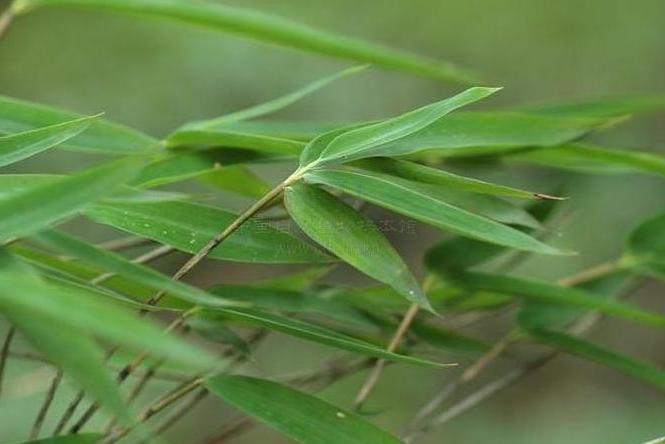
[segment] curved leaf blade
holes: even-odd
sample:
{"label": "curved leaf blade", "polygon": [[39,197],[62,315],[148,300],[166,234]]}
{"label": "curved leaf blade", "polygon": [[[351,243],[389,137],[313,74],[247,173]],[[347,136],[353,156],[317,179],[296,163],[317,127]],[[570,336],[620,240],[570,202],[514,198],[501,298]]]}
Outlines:
{"label": "curved leaf blade", "polygon": [[207,380],[205,386],[214,394],[230,404],[299,442],[315,444],[334,444],[360,442],[364,444],[397,444],[401,441],[370,423],[355,413],[339,409],[335,406],[313,396],[271,381],[243,376],[218,375]]}
{"label": "curved leaf blade", "polygon": [[392,287],[406,298],[428,310],[432,309],[415,279],[404,262],[388,241],[371,221],[348,205],[330,194],[314,186],[298,184],[285,189],[285,205],[293,219],[308,236],[352,266],[371,277]]}

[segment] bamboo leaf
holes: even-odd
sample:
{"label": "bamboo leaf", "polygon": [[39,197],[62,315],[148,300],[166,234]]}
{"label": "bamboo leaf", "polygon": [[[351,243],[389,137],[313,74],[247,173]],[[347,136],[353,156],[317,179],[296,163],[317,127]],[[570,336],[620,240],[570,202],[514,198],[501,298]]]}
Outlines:
{"label": "bamboo leaf", "polygon": [[136,175],[143,166],[143,161],[132,158],[128,158],[113,162],[44,184],[27,190],[0,201],[0,238],[5,240],[14,237],[27,235],[59,222],[69,217],[100,199],[111,194]]}
{"label": "bamboo leaf", "polygon": [[[182,251],[195,254],[211,239],[236,219],[236,215],[218,208],[187,202],[172,201],[168,202],[107,202],[99,204],[88,210],[86,214],[96,221],[136,235],[152,239]],[[242,262],[265,263],[300,263],[327,262],[329,257],[302,241],[284,232],[277,230],[261,220],[255,219],[249,221],[239,230],[233,234],[221,245],[212,251],[209,257],[218,259]]]}
{"label": "bamboo leaf", "polygon": [[489,291],[511,295],[525,299],[557,304],[576,306],[599,311],[603,313],[654,326],[665,326],[665,315],[655,313],[643,310],[629,303],[598,297],[582,289],[562,286],[545,282],[509,276],[474,272],[456,274],[457,283],[467,289]]}
{"label": "bamboo leaf", "polygon": [[207,380],[205,385],[215,395],[253,417],[299,442],[315,444],[332,444],[360,442],[364,444],[397,444],[402,442],[387,432],[378,428],[357,414],[339,408],[313,396],[271,381],[243,376],[218,375]]}
{"label": "bamboo leaf", "polygon": [[[61,147],[70,149],[99,152],[111,154],[133,154],[145,152],[154,152],[158,147],[159,142],[151,137],[129,128],[103,119],[97,119],[90,124],[86,131],[67,141]],[[84,117],[73,113],[0,95],[0,134],[18,133],[72,121]]]}
{"label": "bamboo leaf", "polygon": [[102,434],[94,433],[84,433],[80,434],[70,435],[65,436],[55,437],[35,440],[25,441],[16,444],[94,444],[98,442],[103,436]]}
{"label": "bamboo leaf", "polygon": [[372,357],[386,359],[392,361],[416,365],[434,367],[444,367],[456,364],[441,364],[430,361],[386,351],[385,349],[323,327],[288,317],[265,313],[256,310],[242,309],[228,309],[210,309],[202,312],[206,314],[224,319],[262,327],[277,331],[293,336],[332,347],[353,352]]}
{"label": "bamboo leaf", "polygon": [[630,235],[627,244],[627,250],[624,255],[623,262],[627,267],[634,268],[657,277],[661,279],[665,279],[665,211],[653,217],[648,219],[637,226]]}
{"label": "bamboo leaf", "polygon": [[661,390],[665,391],[665,370],[662,369],[650,363],[645,362],[626,356],[607,348],[597,345],[578,337],[559,332],[543,330],[530,331],[530,335],[539,342],[553,346],[566,352],[617,370],[632,377],[648,382]]}
{"label": "bamboo leaf", "polygon": [[102,269],[128,278],[157,290],[167,291],[174,296],[195,304],[205,306],[213,306],[236,305],[226,300],[219,295],[213,296],[202,290],[170,278],[148,267],[132,262],[117,254],[98,248],[72,236],[56,231],[45,231],[38,234],[32,238],[42,245],[59,250],[68,255],[78,258],[88,264],[96,266]]}
{"label": "bamboo leaf", "polygon": [[321,170],[308,173],[305,177],[308,182],[328,185],[401,214],[460,235],[517,249],[548,254],[562,254],[559,250],[542,243],[522,232],[459,208],[437,199],[425,193],[412,183],[392,177],[361,170]]}
{"label": "bamboo leaf", "polygon": [[305,146],[303,142],[287,139],[261,135],[248,133],[242,133],[229,130],[194,130],[182,130],[171,135],[166,141],[167,146],[172,149],[186,147],[184,148],[231,149],[244,149],[264,153],[280,155],[288,157],[294,157],[299,155]]}
{"label": "bamboo leaf", "polygon": [[260,198],[269,192],[271,188],[270,185],[249,169],[242,165],[233,165],[225,167],[218,168],[203,174],[198,179],[202,182],[215,188],[227,191],[243,196],[256,199]]}
{"label": "bamboo leaf", "polygon": [[205,369],[213,363],[214,359],[206,351],[188,344],[175,337],[166,334],[157,326],[145,319],[139,318],[110,300],[99,298],[91,298],[87,292],[78,291],[72,286],[62,290],[52,285],[47,285],[35,278],[27,279],[31,272],[28,265],[19,262],[3,250],[0,250],[0,303],[4,307],[17,307],[27,313],[34,313],[49,319],[51,325],[66,325],[138,351],[150,350],[152,354],[163,355],[169,359],[199,369]]}
{"label": "bamboo leaf", "polygon": [[476,80],[474,75],[452,64],[371,43],[358,39],[318,30],[306,25],[255,11],[215,3],[187,0],[106,0],[102,2],[95,0],[22,0],[18,13],[33,7],[50,6],[71,6],[98,9],[104,11],[127,13],[141,16],[168,19],[184,23],[205,27],[251,39],[339,58],[373,64],[385,68],[457,83],[472,83]]}
{"label": "bamboo leaf", "polygon": [[93,116],[32,130],[15,133],[4,136],[0,136],[0,167],[8,165],[30,157],[59,145],[76,136],[85,130],[97,116]]}
{"label": "bamboo leaf", "polygon": [[665,109],[665,97],[652,96],[644,97],[635,96],[637,97],[611,97],[586,100],[581,100],[528,107],[527,111],[541,114],[572,117],[597,118],[608,118],[624,116],[642,112],[646,112]]}
{"label": "bamboo leaf", "polygon": [[285,189],[285,204],[293,219],[308,236],[352,266],[371,277],[392,287],[409,300],[429,310],[431,307],[415,279],[404,262],[388,241],[370,220],[336,197],[316,187],[303,184],[298,184]]}
{"label": "bamboo leaf", "polygon": [[[409,112],[397,117],[373,124],[368,125],[342,133],[336,137],[329,143],[310,167],[314,164],[318,167],[335,163],[347,162],[368,157],[389,157],[413,153],[420,149],[412,147],[405,148],[398,145],[390,145],[391,142],[397,141],[427,127],[447,114],[461,107],[468,105],[491,95],[501,88],[473,87],[454,96]],[[303,153],[301,160],[301,165],[306,166],[304,159],[308,160],[313,156]]]}

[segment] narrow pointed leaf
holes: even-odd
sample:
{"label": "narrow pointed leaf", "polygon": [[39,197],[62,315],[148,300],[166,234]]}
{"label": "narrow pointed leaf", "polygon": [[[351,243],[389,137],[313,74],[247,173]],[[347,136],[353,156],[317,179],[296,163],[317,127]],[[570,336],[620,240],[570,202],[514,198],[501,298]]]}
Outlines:
{"label": "narrow pointed leaf", "polygon": [[629,267],[644,271],[665,281],[665,211],[643,222],[631,233],[627,243],[627,249],[624,259],[624,263]]}
{"label": "narrow pointed leaf", "polygon": [[572,117],[599,118],[607,118],[624,116],[642,112],[646,112],[665,109],[665,97],[650,96],[648,97],[611,97],[587,100],[579,100],[575,101],[541,105],[527,108],[529,112],[550,115]]}
{"label": "narrow pointed leaf", "polygon": [[[91,123],[86,131],[67,141],[62,146],[69,149],[100,152],[110,154],[128,154],[144,152],[152,152],[158,149],[159,142],[151,137],[129,128],[103,119],[98,119]],[[3,96],[0,96],[0,134],[7,134],[33,130],[82,118],[83,116],[42,105]]]}
{"label": "narrow pointed leaf", "polygon": [[[187,202],[171,201],[173,202],[125,202],[101,203],[85,213],[94,220],[133,234],[149,238],[182,251],[195,254],[211,239],[236,219],[237,215],[218,208]],[[326,262],[330,260],[328,256],[306,243],[259,220],[255,219],[247,222],[221,245],[212,251],[209,257],[219,259],[242,262],[267,263],[301,263]]]}
{"label": "narrow pointed leaf", "polygon": [[649,325],[660,326],[665,326],[665,315],[647,311],[628,303],[594,296],[586,291],[578,288],[565,287],[560,285],[539,281],[509,276],[473,272],[475,273],[459,273],[455,276],[460,285],[468,289],[489,291],[511,295],[529,300],[576,306],[599,311],[603,313]]}
{"label": "narrow pointed leaf", "polygon": [[161,273],[146,266],[132,262],[117,254],[98,248],[75,237],[56,231],[45,231],[33,237],[37,242],[51,248],[54,248],[85,262],[85,263],[99,267],[107,272],[111,272],[132,279],[137,282],[151,287],[157,290],[166,291],[175,296],[189,302],[204,306],[220,306],[233,304],[221,297],[215,297],[204,291],[173,279]]}
{"label": "narrow pointed leaf", "polygon": [[29,234],[59,222],[69,217],[100,199],[111,194],[135,176],[143,166],[143,161],[129,158],[113,162],[27,190],[0,201],[0,239],[6,239]]}
{"label": "narrow pointed leaf", "polygon": [[92,433],[82,433],[84,434],[79,434],[56,437],[40,439],[36,440],[25,441],[16,444],[96,444],[103,436],[102,434]]}
{"label": "narrow pointed leaf", "polygon": [[205,385],[211,392],[225,401],[253,417],[299,442],[307,444],[334,444],[347,443],[380,444],[397,444],[402,442],[385,431],[375,426],[359,415],[339,408],[313,396],[271,381],[243,376],[218,375],[207,380]]}
{"label": "narrow pointed leaf", "polygon": [[409,300],[427,309],[431,309],[417,282],[402,259],[375,225],[363,215],[336,197],[314,186],[299,184],[287,188],[285,192],[285,204],[293,219],[308,236],[352,266],[371,277],[392,287]]}
{"label": "narrow pointed leaf", "polygon": [[111,301],[100,298],[91,298],[88,293],[76,290],[71,285],[66,291],[51,285],[47,286],[38,279],[24,279],[25,273],[30,273],[29,266],[16,260],[3,250],[0,250],[0,303],[7,306],[18,307],[28,313],[34,313],[47,318],[55,325],[63,324],[138,351],[148,350],[152,353],[165,356],[169,359],[196,368],[206,368],[215,361],[206,351],[188,344],[173,336],[165,334],[163,330],[144,318],[140,318]]}
{"label": "narrow pointed leaf", "polygon": [[84,131],[97,116],[92,117],[87,117],[63,123],[32,130],[0,136],[0,167],[8,165],[30,157],[59,145]]}
{"label": "narrow pointed leaf", "polygon": [[517,249],[548,254],[561,254],[560,251],[541,242],[522,232],[459,208],[428,195],[412,183],[393,177],[362,170],[319,170],[306,175],[306,181],[331,186],[353,195],[407,216],[460,235]]}
{"label": "narrow pointed leaf", "polygon": [[368,63],[385,68],[457,83],[472,83],[476,76],[452,64],[367,42],[359,39],[338,35],[313,28],[306,25],[256,11],[229,6],[216,3],[193,0],[106,0],[102,2],[95,0],[25,0],[19,3],[22,9],[40,6],[75,6],[172,20],[213,29],[264,42],[334,57]]}
{"label": "narrow pointed leaf", "polygon": [[249,169],[242,165],[230,165],[232,166],[222,167],[203,174],[198,178],[201,182],[211,186],[217,189],[221,189],[236,194],[250,198],[259,199],[270,191],[270,185]]}
{"label": "narrow pointed leaf", "polygon": [[615,369],[634,378],[640,379],[649,383],[661,390],[665,391],[665,370],[650,363],[645,362],[629,357],[607,348],[592,343],[584,339],[564,333],[544,330],[530,331],[530,335],[539,342],[547,344],[584,359],[590,360],[602,365]]}
{"label": "narrow pointed leaf", "polygon": [[357,73],[367,68],[367,66],[360,66],[346,69],[315,81],[293,92],[267,102],[246,109],[221,116],[217,118],[189,123],[184,125],[183,129],[216,130],[222,129],[231,124],[246,120],[252,119],[276,112],[291,105],[313,93],[344,77]]}
{"label": "narrow pointed leaf", "polygon": [[382,358],[392,361],[416,365],[434,367],[443,367],[448,366],[452,364],[443,364],[390,352],[380,347],[317,325],[288,317],[265,313],[255,310],[229,309],[215,309],[204,312],[212,315],[216,315],[221,318],[266,328],[310,341],[376,358]]}
{"label": "narrow pointed leaf", "polygon": [[295,157],[299,155],[305,146],[303,142],[269,136],[247,133],[242,133],[224,129],[212,130],[185,129],[171,135],[166,141],[168,147],[173,149],[178,148],[235,149],[244,149],[264,153],[289,157]]}
{"label": "narrow pointed leaf", "polygon": [[452,111],[480,100],[489,96],[501,88],[474,87],[454,96],[412,111],[388,120],[349,131],[338,136],[329,143],[315,162],[319,166],[327,164],[345,162],[370,157],[384,156],[388,157],[407,154],[414,151],[414,149],[405,149],[389,144],[412,134],[427,127]]}

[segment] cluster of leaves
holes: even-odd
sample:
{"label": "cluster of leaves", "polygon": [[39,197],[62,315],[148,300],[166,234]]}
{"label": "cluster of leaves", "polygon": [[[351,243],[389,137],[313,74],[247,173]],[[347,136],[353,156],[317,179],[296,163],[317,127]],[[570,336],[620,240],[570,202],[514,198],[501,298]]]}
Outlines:
{"label": "cluster of leaves", "polygon": [[[599,271],[568,282],[553,283],[478,271],[479,266],[509,253],[567,254],[541,240],[559,198],[457,175],[440,167],[447,161],[494,161],[507,167],[516,162],[548,167],[612,173],[629,171],[665,177],[665,159],[655,154],[601,147],[581,142],[584,137],[622,122],[627,115],[664,107],[664,100],[637,98],[552,105],[504,111],[468,112],[466,107],[495,93],[498,88],[476,87],[393,118],[345,124],[309,124],[260,120],[336,80],[363,68],[348,69],[272,101],[222,117],[184,124],[161,141],[98,116],[86,117],[7,97],[0,98],[0,166],[10,165],[51,149],[73,150],[114,157],[93,168],[66,174],[0,174],[0,312],[42,355],[78,385],[119,424],[105,439],[112,443],[130,431],[148,433],[136,424],[151,417],[154,405],[137,417],[106,364],[117,347],[168,363],[194,378],[186,391],[201,386],[237,408],[302,442],[400,442],[361,416],[274,381],[231,374],[221,369],[248,355],[252,344],[235,331],[236,325],[258,331],[275,331],[369,358],[437,368],[445,365],[383,348],[381,340],[396,330],[395,316],[414,304],[427,312],[412,325],[413,342],[407,350],[460,350],[482,354],[489,345],[446,328],[437,313],[477,313],[517,306],[516,329],[521,340],[530,340],[593,360],[665,389],[665,371],[584,340],[569,329],[591,311],[658,327],[665,325],[665,315],[649,312],[618,298],[630,282],[643,275],[665,279],[665,212],[639,226],[628,241],[625,255]],[[474,77],[452,65],[330,34],[254,12],[183,0],[18,0],[9,13],[21,14],[43,6],[77,6],[165,18],[214,28],[255,39],[441,79],[472,83]],[[195,255],[192,267],[202,258],[251,264],[306,264],[304,271],[261,283],[198,288],[176,280],[145,264],[174,250]],[[353,203],[367,202],[444,231],[448,237],[424,253],[428,284],[420,284],[381,230]],[[133,236],[126,246],[159,245],[136,260],[67,233],[59,225],[79,216]],[[223,192],[259,200],[240,216],[187,193],[158,188],[193,180]],[[343,262],[383,284],[372,288],[320,285],[316,281]],[[293,173],[273,188],[249,168],[255,164],[295,164]],[[196,345],[177,334],[184,325],[200,334],[207,343]],[[140,364],[129,355],[113,358],[126,367],[120,382]],[[62,437],[57,442],[95,442],[100,434]],[[303,234],[278,228],[274,219],[292,219]],[[153,313],[176,318],[166,332]],[[221,344],[231,349],[221,359],[212,351]],[[2,356],[3,366],[10,353],[8,340]],[[87,423],[84,417],[73,430],[77,431]],[[535,201],[524,207],[519,200]]]}

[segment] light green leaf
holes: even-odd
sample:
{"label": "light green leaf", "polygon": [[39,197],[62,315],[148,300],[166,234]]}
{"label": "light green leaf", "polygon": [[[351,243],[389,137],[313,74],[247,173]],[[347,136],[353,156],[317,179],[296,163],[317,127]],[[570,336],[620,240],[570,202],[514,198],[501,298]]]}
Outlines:
{"label": "light green leaf", "polygon": [[188,344],[173,336],[164,334],[163,330],[144,318],[140,318],[110,300],[99,298],[91,298],[87,292],[78,291],[71,285],[65,291],[52,285],[47,285],[38,279],[27,279],[25,275],[30,275],[29,266],[14,259],[5,250],[0,250],[0,305],[11,307],[17,307],[27,313],[34,313],[49,319],[51,325],[65,325],[122,345],[137,351],[148,350],[156,355],[163,355],[169,359],[199,369],[206,369],[215,361],[206,351]]}
{"label": "light green leaf", "polygon": [[190,148],[223,149],[244,149],[263,153],[274,154],[290,157],[294,157],[299,155],[305,146],[304,142],[249,133],[240,133],[229,130],[195,130],[182,130],[171,135],[166,141],[168,147],[173,149],[185,147]]}
{"label": "light green leaf", "polygon": [[30,157],[61,144],[84,131],[97,116],[93,116],[32,130],[15,133],[4,136],[0,136],[0,167],[8,165]]}
{"label": "light green leaf", "polygon": [[505,158],[506,160],[511,161],[534,163],[543,166],[595,173],[623,173],[636,172],[665,177],[665,157],[654,153],[638,151],[630,149],[620,150],[585,144],[575,143],[539,149],[535,149],[524,152],[516,153]]}
{"label": "light green leaf", "polygon": [[[410,147],[406,149],[397,145],[388,145],[392,142],[399,140],[427,127],[454,110],[487,97],[501,88],[474,87],[454,96],[409,112],[397,117],[342,133],[333,139],[325,148],[312,164],[319,167],[336,163],[347,162],[363,158],[385,156],[389,157],[408,154],[416,151],[421,148]],[[301,165],[306,166],[304,159],[310,160],[311,156],[303,154]]]}
{"label": "light green leaf", "polygon": [[[119,389],[105,365],[105,353],[88,335],[86,331],[67,324],[60,323],[45,315],[15,301],[14,297],[24,297],[29,293],[29,298],[40,299],[49,297],[51,290],[30,268],[18,265],[5,251],[0,250],[0,257],[3,267],[0,271],[0,308],[2,312],[34,346],[90,394],[105,408],[115,415],[125,424],[133,423],[133,419],[122,399]],[[4,280],[9,272],[14,274],[10,279],[14,281],[21,281],[24,286],[13,289],[8,287]],[[7,293],[20,292],[20,288],[30,288],[34,292],[13,296]]]}
{"label": "light green leaf", "polygon": [[16,444],[96,444],[103,436],[102,434],[92,433],[82,433],[84,434],[79,434],[56,437],[35,440],[25,441]]}
{"label": "light green leaf", "polygon": [[627,267],[646,272],[661,279],[665,279],[665,211],[655,216],[646,220],[636,227],[630,235],[627,244],[627,250],[622,261]]}
{"label": "light green leaf", "polygon": [[260,198],[269,192],[271,188],[270,185],[249,169],[242,165],[232,165],[230,166],[218,168],[199,176],[200,181],[215,188],[220,189],[243,196],[256,199]]}
{"label": "light green leaf", "polygon": [[246,120],[252,119],[276,112],[293,104],[309,95],[342,78],[359,72],[365,70],[368,66],[358,66],[349,68],[315,81],[298,90],[275,99],[243,110],[224,115],[220,117],[208,120],[193,122],[184,125],[182,129],[215,130],[223,129],[231,124]]}
{"label": "light green leaf", "polygon": [[20,11],[39,6],[69,6],[84,7],[143,16],[168,19],[209,28],[238,35],[246,38],[320,54],[371,64],[385,68],[442,80],[468,84],[475,82],[476,76],[452,64],[367,42],[359,39],[338,35],[313,28],[306,25],[256,11],[214,3],[191,0],[106,0],[102,2],[95,0],[24,0],[19,3]]}
{"label": "light green leaf", "polygon": [[543,243],[516,229],[506,226],[456,207],[427,194],[415,184],[393,177],[360,170],[321,170],[308,173],[305,177],[308,182],[328,185],[399,213],[460,235],[522,250],[531,251],[547,254],[561,254],[560,251]]}
{"label": "light green leaf", "polygon": [[[236,215],[218,208],[187,202],[172,201],[172,202],[123,202],[101,203],[85,213],[94,220],[133,234],[152,239],[182,251],[195,254],[211,239],[236,219]],[[244,224],[242,228],[234,233],[221,245],[212,251],[209,257],[219,259],[242,262],[265,263],[308,263],[330,261],[328,256],[304,242],[284,232],[277,230],[259,219],[253,219]]]}
{"label": "light green leaf", "polygon": [[271,381],[243,376],[218,375],[207,380],[205,386],[215,395],[253,417],[299,442],[309,444],[331,444],[352,443],[375,444],[397,444],[401,441],[370,423],[358,414],[343,410],[313,396]]}
{"label": "light green leaf", "polygon": [[52,183],[58,179],[65,177],[60,175],[44,174],[0,174],[0,200],[2,200],[30,189]]}
{"label": "light green leaf", "polygon": [[[61,146],[69,149],[100,152],[111,154],[133,154],[145,152],[153,152],[159,148],[159,142],[151,137],[131,129],[103,119],[98,119],[91,123],[86,131],[69,140]],[[82,118],[80,115],[8,97],[0,96],[0,134],[7,134],[33,130]]]}
{"label": "light green leaf", "polygon": [[562,199],[545,194],[532,192],[501,185],[485,182],[480,180],[462,176],[439,169],[429,167],[413,162],[387,158],[376,158],[357,162],[353,165],[367,170],[399,177],[416,182],[442,186],[462,191],[499,196],[527,199],[547,199],[560,200]]}
{"label": "light green leaf", "polygon": [[558,116],[574,117],[597,118],[608,118],[624,116],[642,112],[646,112],[665,109],[665,97],[651,96],[647,97],[611,97],[587,100],[579,100],[571,102],[566,102],[533,106],[526,109],[530,112]]}
{"label": "light green leaf", "polygon": [[32,188],[0,201],[0,238],[5,240],[14,237],[27,235],[66,219],[96,201],[111,194],[136,175],[145,164],[142,160],[131,158],[126,158],[91,169]]}
{"label": "light green leaf", "polygon": [[420,287],[404,262],[373,222],[336,197],[316,187],[303,184],[298,184],[285,189],[285,202],[287,209],[295,221],[308,236],[343,260],[367,275],[392,287],[409,300],[429,310],[430,306]]}
{"label": "light green leaf", "polygon": [[559,332],[543,330],[530,331],[531,336],[540,343],[544,343],[560,349],[566,352],[617,370],[627,375],[647,382],[664,391],[665,391],[665,370],[658,367],[653,364],[645,362],[626,356],[604,347],[597,345],[578,337]]}
{"label": "light green leaf", "polygon": [[511,295],[529,300],[534,300],[549,303],[571,305],[599,311],[603,313],[650,325],[665,326],[665,315],[655,313],[643,310],[629,303],[598,297],[588,292],[578,288],[573,288],[545,282],[509,276],[474,272],[472,273],[460,273],[455,276],[458,284],[468,289],[489,291]]}
{"label": "light green leaf", "polygon": [[236,309],[210,309],[203,311],[206,315],[217,316],[222,319],[229,320],[262,327],[280,332],[310,341],[376,358],[381,358],[397,362],[432,367],[445,367],[455,364],[443,364],[390,352],[380,347],[317,325],[288,317],[265,313],[256,310]]}
{"label": "light green leaf", "polygon": [[200,289],[172,279],[153,269],[130,261],[119,255],[96,247],[77,238],[57,231],[46,231],[31,237],[42,245],[59,250],[66,254],[77,258],[87,264],[99,267],[107,272],[111,272],[131,279],[137,282],[151,287],[156,290],[163,290],[185,301],[204,306],[216,306],[235,305],[219,296],[215,297]]}

